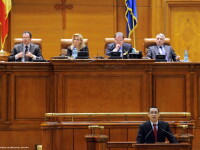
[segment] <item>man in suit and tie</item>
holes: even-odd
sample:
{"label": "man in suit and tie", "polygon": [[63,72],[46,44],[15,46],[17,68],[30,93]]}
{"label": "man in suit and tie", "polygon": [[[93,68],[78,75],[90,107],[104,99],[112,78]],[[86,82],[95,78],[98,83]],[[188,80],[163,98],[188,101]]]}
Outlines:
{"label": "man in suit and tie", "polygon": [[180,60],[180,56],[176,55],[175,52],[171,46],[163,44],[165,43],[165,35],[161,33],[159,33],[156,37],[156,44],[152,46],[149,46],[148,49],[146,57],[147,55],[147,57],[152,59],[156,59],[156,55],[165,55],[165,59],[169,62],[173,61],[171,60],[175,61],[179,61]]}
{"label": "man in suit and tie", "polygon": [[121,53],[121,57],[125,59],[126,58],[128,58],[128,54],[132,52],[132,45],[124,42],[124,36],[122,32],[117,32],[114,37],[115,40],[114,43],[108,44],[107,48],[106,49],[106,55],[110,56],[111,52],[119,52]]}
{"label": "man in suit and tie", "polygon": [[137,139],[137,143],[152,143],[161,142],[165,142],[166,137],[170,143],[177,143],[177,141],[170,128],[168,123],[163,121],[160,121],[158,120],[160,115],[159,114],[159,109],[156,107],[152,107],[149,109],[149,113],[148,116],[150,120],[146,122],[141,125],[140,126],[138,132]]}
{"label": "man in suit and tie", "polygon": [[38,59],[43,59],[39,46],[35,44],[31,43],[31,40],[32,36],[31,32],[27,31],[25,31],[24,33],[23,31],[22,38],[22,43],[14,45],[14,46],[12,50],[11,54],[8,58],[8,61],[14,61],[23,62],[30,61]]}

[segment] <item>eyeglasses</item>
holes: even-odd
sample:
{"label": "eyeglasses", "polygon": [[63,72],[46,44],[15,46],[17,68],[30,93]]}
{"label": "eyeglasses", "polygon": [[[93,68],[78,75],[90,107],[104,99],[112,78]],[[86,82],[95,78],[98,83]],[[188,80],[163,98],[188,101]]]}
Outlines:
{"label": "eyeglasses", "polygon": [[24,39],[29,39],[31,37],[21,37]]}
{"label": "eyeglasses", "polygon": [[150,111],[149,114],[158,114],[158,112],[156,111]]}
{"label": "eyeglasses", "polygon": [[156,38],[156,40],[164,40],[164,38]]}

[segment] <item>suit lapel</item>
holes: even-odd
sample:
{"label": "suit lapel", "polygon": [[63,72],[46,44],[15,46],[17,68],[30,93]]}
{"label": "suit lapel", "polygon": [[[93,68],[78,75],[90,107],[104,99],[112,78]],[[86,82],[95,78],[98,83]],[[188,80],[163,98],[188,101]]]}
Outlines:
{"label": "suit lapel", "polygon": [[32,43],[30,43],[30,50],[29,50],[32,54],[34,51],[34,47]]}
{"label": "suit lapel", "polygon": [[161,134],[162,132],[161,128],[161,124],[158,120],[158,128],[157,137],[158,139],[162,139],[163,134]]}
{"label": "suit lapel", "polygon": [[18,50],[19,52],[23,52],[23,47],[24,47],[23,43],[21,43]]}
{"label": "suit lapel", "polygon": [[156,55],[160,55],[160,52],[158,47],[156,46],[154,46],[154,50],[155,48]]}
{"label": "suit lapel", "polygon": [[149,136],[148,139],[151,139],[152,142],[155,142],[155,138],[153,129],[150,121],[148,121],[148,124],[147,129],[148,133],[151,132],[148,136]]}
{"label": "suit lapel", "polygon": [[168,57],[169,53],[169,47],[165,45],[164,46],[165,52],[167,56],[165,57]]}

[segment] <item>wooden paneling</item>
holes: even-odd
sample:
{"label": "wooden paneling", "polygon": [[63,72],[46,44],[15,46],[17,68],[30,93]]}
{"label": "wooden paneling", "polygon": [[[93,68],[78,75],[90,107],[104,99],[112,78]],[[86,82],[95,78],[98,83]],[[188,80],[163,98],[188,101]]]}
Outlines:
{"label": "wooden paneling", "polygon": [[200,9],[199,11],[200,2],[196,1],[190,2],[192,1],[182,2],[178,1],[172,2],[168,1],[170,2],[167,2],[167,20],[168,24],[167,25],[167,29],[168,33],[171,38],[173,48],[176,50],[177,54],[181,56],[183,59],[183,53],[185,49],[187,49],[189,53],[189,60],[194,62],[200,60],[200,52],[199,54],[198,50],[200,47],[198,43],[199,43],[200,36],[199,31],[200,30],[198,25],[199,23],[200,17]]}
{"label": "wooden paneling", "polygon": [[[15,93],[13,94],[15,95],[13,103],[14,109],[15,107],[13,114],[14,112],[14,119],[16,120],[20,120],[20,119],[24,120],[29,119],[43,119],[44,113],[49,111],[48,103],[50,91],[49,93],[48,88],[51,85],[48,85],[49,76],[41,76],[41,74],[37,76],[34,76],[30,74],[30,75],[23,76],[21,75],[15,75],[15,85],[14,89],[16,89]],[[47,106],[45,107],[40,107],[42,106]]]}
{"label": "wooden paneling", "polygon": [[84,136],[90,133],[90,130],[88,129],[76,129],[78,130],[74,130],[74,150],[86,149],[87,147],[87,145],[85,144],[87,144],[84,138]]}
{"label": "wooden paneling", "polygon": [[32,32],[34,38],[43,38],[43,55],[45,59],[49,59],[54,56],[58,56],[60,53],[60,38],[71,38],[74,33],[82,33],[83,37],[89,39],[89,44],[90,53],[91,57],[95,57],[98,51],[103,51],[104,38],[107,37],[113,36],[115,32],[114,28],[115,24],[115,17],[114,13],[115,11],[113,6],[116,2],[114,0],[110,1],[103,0],[95,2],[90,0],[84,1],[72,1],[68,0],[67,3],[73,5],[73,9],[66,9],[66,29],[63,29],[62,11],[54,8],[56,4],[61,4],[60,0],[52,1],[46,0],[42,2],[38,0],[31,2],[21,0],[21,1],[14,0],[13,5],[11,21],[11,39],[17,37],[21,37],[22,32],[27,30]]}
{"label": "wooden paneling", "polygon": [[114,31],[114,10],[113,3],[114,5],[114,0],[109,1],[103,0],[103,1],[95,3],[94,2],[86,1],[77,1],[75,2],[71,1],[74,6],[72,10],[67,10],[66,15],[67,13],[67,20],[66,25],[67,23],[67,29],[63,31],[65,32],[63,34],[63,38],[71,38],[74,33],[81,33],[84,37],[85,38],[89,39],[88,45],[89,47],[90,52],[90,56],[92,57],[96,56],[96,55],[99,50],[103,50],[103,46],[104,38],[110,35],[112,35],[113,37]]}
{"label": "wooden paneling", "polygon": [[[73,143],[74,139],[73,141],[74,137],[74,132],[73,131],[75,130],[71,129],[66,129],[68,130],[63,130],[62,133],[61,137],[62,141],[61,144],[62,142],[62,149],[67,149],[65,150],[70,149],[68,150],[72,149],[70,150],[74,149],[74,141]],[[78,145],[80,145],[79,143]]]}
{"label": "wooden paneling", "polygon": [[0,131],[1,136],[0,141],[0,147],[8,147],[4,149],[7,149],[9,147],[14,147],[9,149],[19,149],[20,146],[22,150],[23,149],[26,149],[35,150],[35,144],[41,144],[42,138],[41,140],[42,134],[41,130],[35,130],[33,131]]}
{"label": "wooden paneling", "polygon": [[53,56],[57,56],[60,52],[60,42],[62,31],[62,16],[60,11],[56,11],[54,7],[55,4],[61,2],[58,0],[50,1],[41,1],[37,0],[33,2],[34,1],[19,1],[19,2],[14,0],[13,3],[12,14],[11,21],[12,19],[11,28],[11,35],[12,43],[14,38],[22,36],[22,32],[27,31],[31,31],[33,35],[33,38],[39,38],[43,39],[43,41],[42,45],[43,49],[42,53],[45,59],[49,59]]}
{"label": "wooden paneling", "polygon": [[[9,86],[7,84],[9,80],[6,77],[5,72],[4,74],[2,69],[0,72],[0,122],[5,122],[7,119],[8,115],[9,114],[5,112],[8,112],[8,101],[7,88],[9,88]],[[1,66],[0,68],[3,69],[6,66]]]}
{"label": "wooden paneling", "polygon": [[[127,141],[127,133],[128,135],[127,129],[110,129],[109,140],[110,141]],[[127,150],[124,148],[120,148],[120,150]],[[110,150],[116,150],[114,148],[110,148]]]}
{"label": "wooden paneling", "polygon": [[[43,63],[19,63],[1,62],[0,67],[0,88],[1,97],[0,101],[1,113],[0,129],[3,133],[0,139],[5,137],[0,146],[7,145],[9,138],[6,136],[13,131],[13,138],[18,139],[18,131],[29,131],[33,143],[38,144],[37,136],[41,139],[40,135],[33,132],[39,132],[40,128],[40,124],[44,119],[44,112],[123,112],[146,112],[151,105],[157,105],[161,111],[170,111],[174,112],[181,111],[188,111],[192,113],[192,119],[194,119],[198,128],[200,123],[199,118],[200,114],[199,107],[199,69],[200,71],[199,63],[154,63],[153,60],[64,60],[52,60],[51,62]],[[55,145],[67,149],[81,149],[78,145],[78,141],[84,142],[83,136],[89,131],[86,127],[82,128],[75,132],[72,128],[62,134],[60,131],[48,133],[62,138],[64,143],[69,137],[73,136],[75,143],[70,140],[64,146],[57,141],[53,141]],[[107,128],[106,133],[114,140],[120,140],[120,138],[126,138],[126,140],[135,140],[138,128],[134,127],[129,130],[117,128],[111,130]],[[110,117],[110,121],[117,121],[122,120],[122,118]],[[82,121],[88,120],[88,118],[75,118],[75,121]],[[186,118],[167,118],[170,120],[185,120]],[[89,118],[96,121],[101,119],[105,120],[109,118]],[[131,122],[134,118],[130,117],[125,119]],[[123,132],[122,136],[118,138],[116,135]],[[19,137],[21,144],[25,138]],[[48,139],[47,143],[51,143],[53,139]],[[199,138],[195,138],[194,143],[198,142]],[[142,120],[145,118],[141,117],[136,120]],[[24,98],[29,92],[28,98]],[[69,120],[67,117],[63,119]]]}
{"label": "wooden paneling", "polygon": [[[186,101],[186,79],[184,75],[157,75],[153,77],[153,89],[155,96],[154,94],[155,105],[159,107],[161,111],[183,112],[185,111]],[[179,107],[176,106],[179,105]]]}
{"label": "wooden paneling", "polygon": [[2,111],[3,106],[2,103],[2,94],[3,96],[2,89],[2,75],[0,75],[0,121],[2,121],[2,115],[3,109]]}
{"label": "wooden paneling", "polygon": [[194,140],[193,145],[193,150],[198,150],[199,149],[199,145],[200,133],[200,128],[198,127],[199,128],[195,128]]}
{"label": "wooden paneling", "polygon": [[[142,91],[144,91],[144,86],[140,83],[145,83],[144,78],[146,76],[140,75],[135,75],[119,73],[113,73],[109,75],[106,72],[100,75],[92,74],[87,74],[83,75],[83,73],[79,73],[72,76],[64,76],[64,95],[65,107],[64,112],[106,112],[110,111],[110,107],[112,104],[112,112],[136,111],[140,111],[141,106],[142,108],[142,103],[141,103],[144,99],[144,95]],[[94,97],[96,102],[94,104]],[[134,100],[137,99],[137,101]]]}

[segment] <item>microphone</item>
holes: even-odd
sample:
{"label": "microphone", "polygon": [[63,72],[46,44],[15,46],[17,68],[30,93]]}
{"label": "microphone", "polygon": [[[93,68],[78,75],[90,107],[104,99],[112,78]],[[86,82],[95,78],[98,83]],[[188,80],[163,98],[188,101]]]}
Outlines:
{"label": "microphone", "polygon": [[176,138],[173,134],[165,130],[161,127],[158,125],[159,128],[166,133]]}
{"label": "microphone", "polygon": [[152,128],[146,136],[145,139],[146,141],[146,139],[150,134],[153,130]]}
{"label": "microphone", "polygon": [[129,51],[130,50],[125,51],[124,49],[125,53],[123,53],[123,55],[127,55]]}

